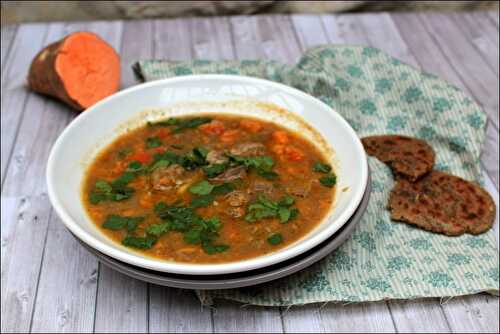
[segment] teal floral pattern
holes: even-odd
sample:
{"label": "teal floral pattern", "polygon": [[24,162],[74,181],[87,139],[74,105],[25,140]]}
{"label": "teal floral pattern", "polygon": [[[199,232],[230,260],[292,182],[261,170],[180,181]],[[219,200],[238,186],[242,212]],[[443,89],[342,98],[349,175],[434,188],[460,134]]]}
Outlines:
{"label": "teal floral pattern", "polygon": [[[327,45],[308,50],[295,67],[265,60],[219,61],[198,60],[177,62],[148,60],[139,62],[134,67],[138,76],[147,81],[182,75],[213,73],[248,75],[278,81],[302,90],[319,98],[346,119],[361,137],[381,133],[396,133],[414,136],[427,140],[437,152],[436,168],[456,174],[479,183],[483,182],[478,162],[487,118],[478,105],[457,88],[431,74],[423,73],[372,47],[334,46]],[[250,304],[267,305],[288,305],[332,301],[352,302],[424,297],[453,296],[488,291],[498,292],[499,280],[498,254],[493,230],[478,236],[466,235],[452,238],[427,232],[404,224],[391,221],[385,206],[389,192],[394,182],[390,170],[376,159],[369,157],[369,163],[372,174],[372,194],[366,213],[350,239],[329,256],[307,269],[276,281],[250,288],[196,292],[204,304],[211,304],[215,298],[231,299]]]}

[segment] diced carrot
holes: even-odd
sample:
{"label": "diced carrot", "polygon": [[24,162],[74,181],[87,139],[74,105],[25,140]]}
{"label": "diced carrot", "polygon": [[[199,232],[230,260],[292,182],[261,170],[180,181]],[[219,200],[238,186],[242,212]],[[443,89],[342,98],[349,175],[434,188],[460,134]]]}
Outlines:
{"label": "diced carrot", "polygon": [[276,142],[280,144],[285,144],[289,143],[289,138],[286,132],[281,130],[279,130],[272,133],[272,139]]}
{"label": "diced carrot", "polygon": [[232,130],[228,130],[223,133],[220,138],[221,141],[227,143],[233,142],[237,139],[240,134],[240,131],[235,129],[230,129]]}
{"label": "diced carrot", "polygon": [[147,163],[151,161],[152,160],[152,156],[148,153],[143,151],[142,152],[138,152],[133,154],[128,157],[130,161],[138,161],[142,163]]}
{"label": "diced carrot", "polygon": [[151,196],[147,195],[145,195],[141,197],[140,196],[139,203],[143,208],[147,208],[148,209],[153,207],[154,205],[153,201]]}
{"label": "diced carrot", "polygon": [[259,132],[262,129],[263,125],[259,122],[254,120],[244,119],[240,121],[240,127],[250,132],[255,133]]}
{"label": "diced carrot", "polygon": [[283,145],[278,144],[276,145],[271,146],[270,150],[275,153],[275,154],[280,155],[284,153],[285,146]]}
{"label": "diced carrot", "polygon": [[163,153],[167,150],[163,147],[156,147],[158,148],[154,148],[153,151],[153,152],[158,153]]}
{"label": "diced carrot", "polygon": [[224,131],[225,129],[224,125],[221,121],[215,120],[213,120],[209,123],[204,124],[198,127],[203,132],[207,134],[221,135]]}
{"label": "diced carrot", "polygon": [[299,161],[303,160],[304,156],[305,156],[303,152],[300,150],[292,146],[285,148],[285,153],[289,161]]}
{"label": "diced carrot", "polygon": [[163,128],[161,128],[157,131],[157,135],[160,139],[164,139],[170,135],[170,133],[167,129]]}

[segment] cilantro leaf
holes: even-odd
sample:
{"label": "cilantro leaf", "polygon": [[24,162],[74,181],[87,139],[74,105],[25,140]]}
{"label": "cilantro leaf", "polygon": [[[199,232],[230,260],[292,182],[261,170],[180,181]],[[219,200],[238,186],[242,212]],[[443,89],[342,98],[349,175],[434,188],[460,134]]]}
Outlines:
{"label": "cilantro leaf", "polygon": [[212,121],[212,119],[207,117],[194,117],[196,118],[178,120],[176,125],[178,126],[171,132],[176,133],[178,133],[183,131],[187,129],[190,129],[195,128],[203,124],[208,123]]}
{"label": "cilantro leaf", "polygon": [[276,202],[273,201],[264,196],[260,195],[257,200],[249,205],[247,210],[247,214],[244,219],[248,222],[254,222],[262,219],[269,218],[279,218],[281,223],[285,223],[292,219],[297,217],[298,213],[298,209],[289,207],[295,203],[294,198],[289,195],[285,195],[280,201]]}
{"label": "cilantro leaf", "polygon": [[322,163],[318,161],[313,166],[313,171],[316,172],[325,173],[325,174],[329,173],[332,169],[332,167],[328,164]]}
{"label": "cilantro leaf", "polygon": [[151,126],[169,126],[176,125],[179,123],[179,119],[173,118],[168,118],[168,119],[155,122],[148,122],[148,125]]}
{"label": "cilantro leaf", "polygon": [[276,245],[280,244],[283,240],[283,238],[281,234],[279,233],[273,233],[275,234],[271,234],[267,239],[268,243],[272,245]]}
{"label": "cilantro leaf", "polygon": [[230,247],[227,245],[222,245],[224,244],[219,245],[215,245],[209,242],[204,242],[202,245],[203,250],[208,254],[211,255],[227,251]]}
{"label": "cilantro leaf", "polygon": [[333,187],[336,183],[336,175],[332,173],[331,173],[320,178],[319,180],[322,185],[328,187]]}
{"label": "cilantro leaf", "polygon": [[203,180],[193,185],[189,188],[189,191],[194,194],[201,195],[207,195],[211,193],[215,186],[211,184],[207,181]]}
{"label": "cilantro leaf", "polygon": [[190,206],[193,208],[207,207],[208,206],[214,202],[215,198],[212,194],[205,194],[207,195],[203,195],[195,197],[191,200]]}
{"label": "cilantro leaf", "polygon": [[135,217],[130,216],[108,215],[103,224],[102,227],[108,229],[114,230],[118,230],[126,228],[130,232],[136,229],[138,224],[144,220],[144,217],[139,216]]}
{"label": "cilantro leaf", "polygon": [[212,190],[211,194],[216,195],[222,195],[227,194],[231,192],[236,189],[235,185],[232,183],[224,183],[214,186],[213,190]]}
{"label": "cilantro leaf", "polygon": [[150,225],[146,228],[146,232],[151,235],[157,236],[158,237],[167,232],[169,232],[168,231],[170,227],[169,223],[160,223],[158,224],[154,224]]}
{"label": "cilantro leaf", "polygon": [[128,247],[136,248],[141,249],[147,249],[151,248],[157,241],[159,239],[155,236],[151,235],[147,235],[146,237],[128,236],[127,236],[122,240],[122,244]]}
{"label": "cilantro leaf", "polygon": [[224,163],[220,164],[213,164],[202,168],[205,174],[208,178],[212,178],[217,176],[223,173],[229,166],[229,165]]}
{"label": "cilantro leaf", "polygon": [[146,148],[151,149],[151,148],[155,148],[159,147],[163,144],[160,138],[156,136],[152,137],[150,137],[146,139]]}

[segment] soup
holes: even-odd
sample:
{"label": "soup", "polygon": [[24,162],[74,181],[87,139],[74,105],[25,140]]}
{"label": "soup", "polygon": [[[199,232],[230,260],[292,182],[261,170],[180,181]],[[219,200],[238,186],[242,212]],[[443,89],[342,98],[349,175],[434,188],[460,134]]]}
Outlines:
{"label": "soup", "polygon": [[85,177],[82,196],[87,212],[100,231],[113,240],[146,255],[169,261],[196,263],[220,263],[252,258],[273,252],[305,236],[325,217],[334,199],[336,176],[320,151],[310,142],[298,134],[273,123],[252,118],[222,114],[211,114],[185,118],[172,118],[148,124],[123,134],[100,153],[90,166]]}

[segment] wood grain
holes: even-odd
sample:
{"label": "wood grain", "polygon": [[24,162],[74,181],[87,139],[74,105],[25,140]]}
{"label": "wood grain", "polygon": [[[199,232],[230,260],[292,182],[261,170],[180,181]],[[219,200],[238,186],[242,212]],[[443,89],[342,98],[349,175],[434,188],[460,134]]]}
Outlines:
{"label": "wood grain", "polygon": [[11,158],[12,151],[24,111],[28,96],[28,93],[24,86],[28,69],[32,59],[46,42],[47,24],[28,24],[20,26],[17,32],[16,37],[12,44],[8,59],[5,60],[5,70],[2,70],[1,77],[1,117],[0,130],[2,137],[1,144],[1,156],[0,160],[1,170],[1,183],[4,184],[6,170]]}
{"label": "wood grain", "polygon": [[1,49],[0,57],[1,55],[0,60],[1,68],[3,69],[4,62],[7,57],[9,52],[11,48],[11,45],[14,40],[16,33],[17,29],[17,25],[9,25],[7,26],[2,26],[1,29],[1,38],[0,51]]}
{"label": "wood grain", "polygon": [[281,318],[277,308],[266,308],[254,306],[243,306],[242,304],[229,301],[221,301],[216,304],[216,307],[213,313],[214,323],[214,333],[283,333]]}
{"label": "wood grain", "polygon": [[155,285],[150,285],[149,314],[149,330],[153,333],[213,333],[212,309],[206,307],[202,307],[199,301],[193,291],[171,288]]}
{"label": "wood grain", "polygon": [[[488,93],[477,89],[472,90],[473,81],[467,82],[468,75],[462,66],[455,67],[450,61],[450,57],[456,58],[452,51],[445,52],[446,48],[452,48],[447,44],[453,44],[453,48],[459,47],[452,43],[459,43],[453,40],[453,35],[457,34],[455,29],[448,28],[451,34],[449,37],[439,35],[439,31],[428,26],[427,21],[415,15],[405,14],[397,14],[392,16],[400,32],[419,62],[422,68],[429,72],[440,76],[451,83],[462,89],[467,93],[471,94],[476,101],[485,108],[489,115],[491,121],[487,128],[486,139],[484,146],[482,157],[482,163],[486,170],[498,189],[499,180],[498,177],[499,170],[498,161],[499,150],[498,127],[494,122],[498,122],[498,95],[496,93],[497,105],[488,108],[483,102],[487,100],[492,101],[495,97],[484,96]],[[475,50],[469,45],[469,53],[474,53],[476,56],[473,65],[479,67],[482,63],[482,59],[477,55]],[[498,76],[496,82],[491,85],[498,85]],[[466,43],[466,40],[460,39],[461,43]],[[485,68],[484,64],[481,68]]]}

